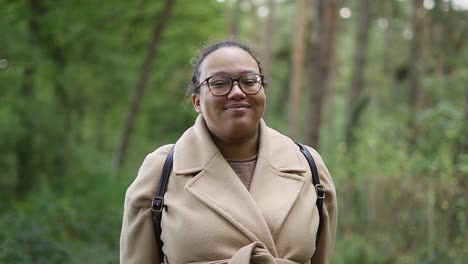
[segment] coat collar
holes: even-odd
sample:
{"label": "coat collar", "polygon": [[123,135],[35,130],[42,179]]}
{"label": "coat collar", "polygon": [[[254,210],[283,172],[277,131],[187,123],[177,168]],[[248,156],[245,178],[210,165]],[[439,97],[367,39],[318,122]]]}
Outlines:
{"label": "coat collar", "polygon": [[[174,171],[176,175],[181,175],[194,174],[200,172],[213,158],[217,154],[221,155],[219,150],[213,141],[207,128],[206,123],[203,117],[199,115],[196,120],[194,125],[186,131],[176,143],[174,155]],[[258,155],[258,159],[266,162],[274,169],[280,172],[297,172],[302,173],[306,172],[308,164],[301,158],[302,155],[291,139],[287,138],[276,131],[268,127],[262,119],[260,122],[260,139]]]}
{"label": "coat collar", "polygon": [[251,241],[262,241],[275,258],[277,254],[274,241],[277,234],[303,188],[305,181],[303,174],[307,168],[306,161],[302,158],[299,149],[290,139],[267,127],[263,120],[260,123],[260,140],[256,166],[249,192],[226,161],[212,140],[203,118],[199,115],[194,126],[186,131],[176,144],[174,155],[174,171],[176,175],[195,175],[185,186],[185,190],[189,192],[201,202],[216,212],[240,231]]}

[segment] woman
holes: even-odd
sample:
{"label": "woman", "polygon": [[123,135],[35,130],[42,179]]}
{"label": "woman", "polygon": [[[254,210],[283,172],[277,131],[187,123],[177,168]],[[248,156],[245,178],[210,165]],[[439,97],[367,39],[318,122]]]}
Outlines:
{"label": "woman", "polygon": [[327,169],[318,153],[309,147],[317,166],[321,182],[326,191],[323,207],[320,239],[316,241],[319,218],[316,202],[317,196],[311,181],[311,172],[306,159],[292,140],[268,127],[262,119],[265,110],[266,98],[262,73],[260,64],[249,48],[235,41],[221,41],[206,47],[194,61],[192,84],[189,88],[194,109],[199,113],[194,125],[185,132],[176,143],[174,149],[173,168],[164,198],[165,205],[161,225],[164,257],[158,253],[151,214],[151,203],[156,191],[164,162],[172,145],[163,146],[147,156],[140,169],[137,177],[128,189],[126,195],[120,245],[120,263],[228,263],[330,263],[335,237],[337,209],[335,189]]}

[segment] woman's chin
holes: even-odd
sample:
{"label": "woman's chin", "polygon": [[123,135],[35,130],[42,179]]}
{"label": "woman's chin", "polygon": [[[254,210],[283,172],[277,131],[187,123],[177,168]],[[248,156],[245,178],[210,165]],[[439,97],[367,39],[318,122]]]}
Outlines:
{"label": "woman's chin", "polygon": [[225,128],[224,133],[226,137],[226,139],[230,139],[232,141],[244,140],[248,137],[255,134],[258,127],[258,125],[241,123],[242,122],[237,122],[239,123],[232,124]]}

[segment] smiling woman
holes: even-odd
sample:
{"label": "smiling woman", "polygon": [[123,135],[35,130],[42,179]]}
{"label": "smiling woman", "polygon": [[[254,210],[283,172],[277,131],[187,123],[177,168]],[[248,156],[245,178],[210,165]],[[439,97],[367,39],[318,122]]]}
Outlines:
{"label": "smiling woman", "polygon": [[[199,114],[193,127],[189,128],[177,141],[175,145],[163,146],[147,156],[135,180],[128,189],[126,195],[120,245],[121,263],[226,263],[238,264],[259,263],[330,263],[335,238],[337,209],[335,189],[330,175],[319,154],[310,147],[299,148],[291,139],[268,127],[262,119],[266,103],[265,83],[260,63],[248,47],[236,41],[220,41],[205,47],[194,61],[192,81],[188,89],[194,109]],[[173,167],[166,191],[160,199],[162,220],[152,227],[152,201],[166,160],[170,161],[173,156]]]}
{"label": "smiling woman", "polygon": [[[260,76],[260,69],[256,61],[248,52],[241,48],[237,47],[224,47],[216,50],[206,56],[200,66],[200,78],[215,79],[215,82],[205,82],[198,85],[199,93],[193,93],[191,97],[195,110],[203,116],[215,143],[219,147],[222,154],[228,159],[244,159],[252,157],[256,153],[258,137],[258,125],[260,120],[264,113],[266,100],[265,92],[262,88],[263,81],[262,77],[258,78],[256,75]],[[219,80],[221,76],[229,77],[229,88],[225,96],[216,96],[212,91],[216,84],[220,84]],[[240,77],[237,79],[245,79],[252,75],[257,80],[253,94],[246,94],[241,87],[248,86],[244,84],[247,80],[243,82],[233,82],[231,77]]]}

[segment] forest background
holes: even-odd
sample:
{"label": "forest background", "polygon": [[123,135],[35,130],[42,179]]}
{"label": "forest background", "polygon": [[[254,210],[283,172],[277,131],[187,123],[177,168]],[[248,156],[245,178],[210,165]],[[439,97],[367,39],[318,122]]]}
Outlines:
{"label": "forest background", "polygon": [[299,141],[312,145],[320,151],[334,179],[338,194],[339,210],[338,229],[333,263],[464,263],[468,258],[467,207],[468,143],[468,14],[466,2],[451,0],[210,0],[112,1],[0,0],[0,263],[118,263],[118,245],[125,190],[134,178],[145,155],[161,145],[174,142],[194,121],[195,114],[183,91],[191,77],[190,60],[202,43],[231,36],[251,44],[260,56],[269,83],[266,119],[271,126]]}

